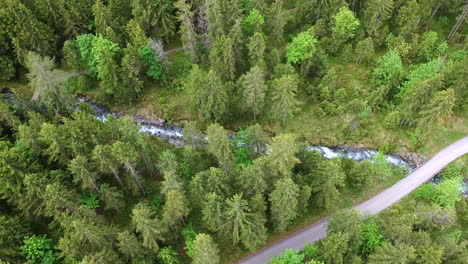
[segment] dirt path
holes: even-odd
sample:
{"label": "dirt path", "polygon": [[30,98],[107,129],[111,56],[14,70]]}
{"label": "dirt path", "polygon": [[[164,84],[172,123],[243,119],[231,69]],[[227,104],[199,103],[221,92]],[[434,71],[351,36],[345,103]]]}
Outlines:
{"label": "dirt path", "polygon": [[[468,136],[445,148],[406,177],[377,195],[354,208],[364,213],[377,214],[400,200],[422,184],[428,181],[439,172],[447,165],[451,162],[467,153],[468,153]],[[282,254],[286,249],[290,248],[298,250],[302,249],[306,243],[310,243],[315,242],[325,237],[328,221],[328,217],[298,232],[293,234],[286,238],[256,252],[237,262],[240,264],[258,264],[267,263],[269,259]]]}

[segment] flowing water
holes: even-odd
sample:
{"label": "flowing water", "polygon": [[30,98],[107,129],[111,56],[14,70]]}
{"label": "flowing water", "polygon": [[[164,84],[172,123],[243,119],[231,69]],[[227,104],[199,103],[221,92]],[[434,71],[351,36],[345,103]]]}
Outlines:
{"label": "flowing water", "polygon": [[[179,144],[183,144],[183,128],[177,125],[169,125],[162,120],[142,122],[140,118],[132,115],[132,119],[136,122],[140,124],[140,132],[156,136],[167,139],[171,142],[176,142]],[[376,150],[360,148],[350,148],[310,145],[309,145],[308,149],[318,151],[325,159],[342,158],[348,158],[356,161],[373,160],[378,153]],[[117,117],[124,116],[120,114],[113,113],[108,109],[92,102],[88,99],[86,97],[80,96],[78,100],[90,106],[96,113],[95,118],[103,122],[108,121],[108,115],[113,115]],[[396,154],[386,154],[385,157],[387,161],[390,165],[405,168],[411,171],[416,168],[413,164]],[[14,96],[9,90],[3,90],[2,93],[6,95],[5,101],[14,101]],[[462,191],[465,197],[468,196],[468,180],[465,180],[464,182]],[[440,181],[440,177],[436,176],[430,181],[436,185]]]}

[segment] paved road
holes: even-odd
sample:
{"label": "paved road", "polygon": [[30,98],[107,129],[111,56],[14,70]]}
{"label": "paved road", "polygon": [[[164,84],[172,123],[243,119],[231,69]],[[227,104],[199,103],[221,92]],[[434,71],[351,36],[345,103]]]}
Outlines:
{"label": "paved road", "polygon": [[[364,213],[376,214],[397,202],[422,184],[428,181],[448,164],[454,160],[468,152],[468,136],[445,148],[409,175],[389,188],[363,203],[354,208]],[[304,229],[299,231],[280,241],[244,258],[236,263],[243,264],[258,264],[267,263],[268,259],[282,254],[286,249],[291,248],[299,250],[307,243],[315,242],[325,237],[328,221],[328,217]]]}

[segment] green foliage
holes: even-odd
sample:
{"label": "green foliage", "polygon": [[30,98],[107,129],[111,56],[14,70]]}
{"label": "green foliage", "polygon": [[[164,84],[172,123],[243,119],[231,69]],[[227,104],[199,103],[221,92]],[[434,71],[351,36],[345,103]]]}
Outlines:
{"label": "green foliage", "polygon": [[354,37],[358,28],[359,28],[360,24],[359,20],[354,16],[353,12],[346,7],[341,7],[338,13],[333,17],[334,20],[334,24],[332,28],[333,38],[341,42],[344,42]]}
{"label": "green foliage", "polygon": [[185,241],[185,245],[184,249],[186,250],[186,254],[191,258],[195,257],[194,256],[194,246],[195,240],[198,234],[198,233],[195,229],[191,223],[190,222],[182,231],[182,236],[184,237]]}
{"label": "green foliage", "polygon": [[283,231],[289,226],[290,222],[294,220],[298,215],[298,206],[299,186],[293,182],[291,178],[286,178],[278,180],[275,184],[275,189],[270,195],[269,199],[272,204],[271,206],[273,222],[277,231]]}
{"label": "green foliage", "polygon": [[379,60],[378,65],[373,71],[373,77],[377,84],[382,85],[386,85],[390,83],[397,83],[401,77],[403,73],[403,65],[400,56],[396,50],[390,50]]}
{"label": "green foliage", "polygon": [[59,263],[56,255],[54,251],[54,244],[52,240],[45,235],[40,236],[35,235],[28,237],[24,241],[24,245],[20,247],[22,251],[28,260],[35,264],[52,264]]}
{"label": "green foliage", "polygon": [[177,259],[178,254],[173,248],[169,246],[161,249],[158,254],[158,258],[162,263],[163,264],[177,264],[181,262]]}
{"label": "green foliage", "polygon": [[462,182],[461,177],[455,177],[457,178],[446,179],[441,182],[436,188],[434,202],[444,207],[449,207],[453,208],[456,202],[462,199],[461,195],[460,190],[462,186]]}
{"label": "green foliage", "polygon": [[455,163],[451,163],[453,164],[449,164],[440,174],[441,178],[444,179],[450,179],[457,178],[461,177],[463,169],[463,167],[461,164]]}
{"label": "green foliage", "polygon": [[371,220],[366,222],[362,224],[361,230],[361,234],[360,234],[362,242],[360,246],[360,253],[366,256],[374,252],[376,248],[380,246],[383,242],[384,240],[382,234],[380,233],[379,228],[376,222],[371,218]]}
{"label": "green foliage", "polygon": [[319,255],[318,249],[319,251],[319,249],[317,244],[307,243],[304,247],[303,252],[306,258],[309,259],[314,259],[318,257]]}
{"label": "green foliage", "polygon": [[162,196],[158,194],[155,194],[151,200],[151,205],[154,211],[158,214],[161,212],[163,204],[164,201]]}
{"label": "green foliage", "polygon": [[416,85],[420,82],[429,79],[433,77],[442,70],[443,66],[441,59],[437,59],[420,65],[415,69],[411,71],[406,82],[402,83],[400,87],[399,86],[399,91],[397,95],[396,94],[397,99],[402,100],[413,88]]}
{"label": "green foliage", "polygon": [[436,194],[436,188],[433,184],[429,183],[425,183],[418,188],[415,193],[415,197],[418,198],[423,199],[427,201],[431,201],[435,199],[434,198]]}
{"label": "green foliage", "polygon": [[432,31],[431,31],[423,33],[423,38],[420,44],[420,56],[424,57],[426,61],[430,61],[438,57],[443,55],[446,51],[448,47],[447,43],[445,42],[439,43],[438,37],[436,32]]}
{"label": "green foliage", "polygon": [[301,62],[312,57],[317,49],[316,45],[317,41],[315,37],[309,32],[302,32],[295,37],[289,45],[288,43],[286,57],[288,62],[296,64]]}
{"label": "green foliage", "polygon": [[301,254],[299,251],[291,249],[287,249],[283,255],[274,258],[269,261],[270,264],[303,264],[304,262],[304,254]]}
{"label": "green foliage", "polygon": [[195,239],[193,252],[193,260],[192,264],[219,264],[220,262],[219,250],[217,246],[213,241],[210,235],[204,234],[198,234]]}
{"label": "green foliage", "polygon": [[249,14],[245,19],[243,23],[244,23],[244,29],[247,34],[250,34],[256,32],[260,32],[262,31],[262,27],[265,22],[265,20],[263,16],[260,11],[256,9],[251,9],[253,10],[250,10]]}
{"label": "green foliage", "polygon": [[[93,71],[98,73],[103,70],[103,65],[99,66],[102,59],[105,59],[106,56],[113,58],[118,53],[120,49],[118,44],[106,39],[101,36],[96,36],[88,34],[78,35],[75,42],[74,42],[80,53],[82,62],[87,68]],[[102,77],[102,72],[100,78]]]}
{"label": "green foliage", "polygon": [[163,67],[162,63],[158,59],[158,55],[151,47],[147,46],[144,46],[140,48],[139,53],[139,58],[141,62],[141,64],[147,67],[147,69],[146,74],[150,77],[155,80],[161,80],[163,72]]}
{"label": "green foliage", "polygon": [[11,78],[15,76],[16,71],[15,66],[13,61],[10,57],[2,55],[0,55],[0,80],[10,80]]}
{"label": "green foliage", "polygon": [[82,201],[85,206],[91,209],[95,209],[99,208],[100,204],[100,200],[98,196],[98,195],[91,193],[83,193],[81,199],[82,197]]}

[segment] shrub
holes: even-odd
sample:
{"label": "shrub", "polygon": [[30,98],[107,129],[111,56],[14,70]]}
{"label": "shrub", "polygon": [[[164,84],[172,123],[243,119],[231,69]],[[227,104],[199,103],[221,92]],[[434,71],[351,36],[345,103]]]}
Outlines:
{"label": "shrub", "polygon": [[85,206],[91,209],[95,209],[99,207],[100,205],[100,200],[98,196],[94,194],[90,193],[84,193],[82,196],[82,201]]}
{"label": "shrub", "polygon": [[21,248],[22,252],[31,263],[36,264],[54,264],[59,262],[55,254],[54,249],[54,244],[52,240],[45,235],[39,236],[34,235],[29,237],[24,240],[24,244]]}

